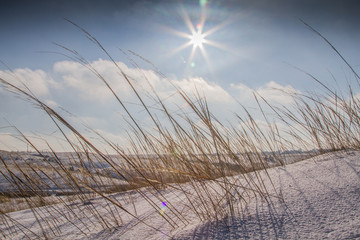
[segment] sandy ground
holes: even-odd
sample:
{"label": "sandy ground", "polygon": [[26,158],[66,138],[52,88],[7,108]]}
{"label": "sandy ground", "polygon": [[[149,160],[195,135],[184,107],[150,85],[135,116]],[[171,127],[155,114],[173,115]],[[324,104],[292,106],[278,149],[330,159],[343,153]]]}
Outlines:
{"label": "sandy ground", "polygon": [[[173,189],[164,189],[160,192],[166,200],[172,203],[173,207],[183,212],[184,218],[177,218],[171,213],[169,204],[165,209],[167,220],[146,201],[140,195],[146,195],[161,207],[161,202],[149,194],[149,189],[143,189],[140,193],[135,191],[111,195],[111,199],[118,199],[119,203],[132,214],[136,214],[138,218],[134,218],[118,209],[109,206],[105,200],[98,198],[91,199],[90,204],[74,203],[67,207],[59,205],[37,209],[39,216],[43,216],[42,227],[49,233],[48,237],[52,239],[197,239],[360,239],[360,152],[351,151],[347,152],[329,153],[310,159],[285,166],[269,169],[269,173],[277,192],[283,197],[284,201],[274,197],[267,201],[259,196],[253,195],[247,205],[243,205],[241,213],[218,221],[200,221],[193,212],[188,211],[185,203],[186,195]],[[44,238],[31,210],[28,209],[7,214],[22,227],[14,227],[10,220],[8,225],[1,223],[0,228],[8,239],[26,239],[25,233],[30,239]],[[109,229],[105,229],[95,217],[89,219],[81,216],[85,216],[96,209],[102,217],[108,218]],[[122,222],[119,227],[111,218],[109,208],[119,212],[115,219]],[[69,212],[68,217],[60,216],[58,212]],[[182,188],[191,191],[190,187],[185,184]],[[70,213],[74,213],[80,218],[73,218]],[[57,236],[51,235],[50,226]],[[53,221],[57,223],[58,228],[52,226]],[[266,184],[270,187],[270,183],[267,179]],[[44,221],[49,214],[48,222]]]}

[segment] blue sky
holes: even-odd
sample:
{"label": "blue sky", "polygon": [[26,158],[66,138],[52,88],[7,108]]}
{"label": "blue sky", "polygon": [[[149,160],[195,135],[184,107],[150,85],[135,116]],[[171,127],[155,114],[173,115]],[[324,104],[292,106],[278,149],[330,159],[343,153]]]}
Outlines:
{"label": "blue sky", "polygon": [[[289,100],[273,92],[272,87],[298,92],[321,91],[319,87],[303,73],[297,70],[293,66],[303,69],[336,88],[331,73],[335,76],[340,87],[352,78],[350,72],[327,44],[300,22],[300,18],[319,31],[332,42],[356,70],[360,68],[360,29],[359,2],[346,0],[342,1],[251,1],[217,0],[199,1],[102,1],[80,0],[73,1],[2,1],[0,11],[0,60],[6,64],[0,64],[0,76],[9,81],[17,81],[13,74],[27,84],[39,98],[59,109],[64,108],[115,141],[122,138],[123,126],[118,123],[119,113],[117,105],[97,80],[92,78],[76,63],[62,55],[65,51],[54,43],[60,44],[77,51],[109,78],[126,102],[134,101],[129,90],[115,78],[116,74],[104,53],[77,28],[64,19],[69,19],[91,33],[134,78],[142,78],[134,70],[128,57],[132,57],[147,74],[151,75],[153,83],[165,99],[171,92],[170,88],[160,76],[153,76],[154,66],[167,76],[169,80],[189,90],[196,84],[207,97],[215,112],[225,119],[231,118],[231,112],[239,110],[234,99],[251,108],[255,102],[251,101],[251,91],[257,91],[274,102],[287,104]],[[8,126],[14,124],[23,132],[31,135],[52,133],[55,129],[44,113],[0,88],[0,149],[21,149],[25,146],[8,139],[8,134],[14,133]],[[191,59],[192,45],[175,52],[175,50],[190,40],[179,36],[176,32],[191,33],[184,20],[186,15],[195,27],[201,22],[202,13],[206,15],[202,32],[213,31],[205,39],[218,45],[202,44],[207,57],[197,47]],[[131,54],[128,49],[151,61],[152,65]],[[120,50],[127,52],[128,56],[124,55]],[[139,86],[144,83],[139,79]]]}

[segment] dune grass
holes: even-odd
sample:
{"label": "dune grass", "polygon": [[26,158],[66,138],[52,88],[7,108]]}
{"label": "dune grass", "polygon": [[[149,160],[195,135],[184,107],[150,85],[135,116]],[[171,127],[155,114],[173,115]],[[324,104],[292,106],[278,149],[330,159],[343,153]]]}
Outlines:
{"label": "dune grass", "polygon": [[[101,44],[93,36],[72,22],[77,27],[107,55],[128,85],[152,123],[151,130],[131,114],[131,107],[118,96],[108,81],[87,61],[77,52],[60,45],[66,56],[84,65],[104,83],[127,116],[130,148],[124,149],[99,134],[100,138],[116,153],[117,158],[102,151],[86,136],[79,131],[60,114],[35,96],[28,87],[21,88],[4,79],[0,79],[3,86],[33,103],[43,110],[57,127],[74,152],[67,157],[72,166],[63,163],[62,158],[48,145],[50,158],[41,151],[24,135],[19,131],[23,138],[42,159],[43,166],[34,166],[31,161],[12,154],[0,155],[0,174],[7,180],[12,190],[7,192],[3,191],[0,202],[5,203],[16,197],[31,210],[40,227],[40,232],[24,227],[9,215],[11,209],[1,209],[1,234],[5,239],[20,230],[26,237],[34,236],[47,239],[60,234],[58,215],[75,226],[79,232],[85,234],[92,224],[100,225],[104,229],[110,229],[123,223],[122,216],[126,215],[149,227],[155,228],[137,217],[135,203],[130,195],[125,195],[122,200],[113,197],[112,193],[130,190],[136,191],[160,214],[162,209],[157,202],[167,202],[168,212],[161,215],[166,222],[174,228],[188,224],[187,215],[163,195],[164,188],[185,194],[186,207],[202,221],[211,220],[242,214],[241,207],[245,206],[251,195],[258,194],[268,201],[273,197],[281,198],[276,189],[266,189],[263,176],[256,171],[264,168],[265,174],[268,167],[286,164],[286,154],[282,153],[288,150],[317,148],[319,152],[308,152],[309,156],[320,152],[360,148],[359,135],[360,131],[359,100],[354,91],[359,85],[359,76],[335,48],[319,33],[311,29],[325,40],[344,61],[352,71],[357,81],[355,86],[349,85],[349,93],[338,93],[324,85],[312,75],[308,75],[325,88],[325,95],[315,94],[302,95],[290,92],[294,100],[294,107],[290,109],[269,104],[266,99],[254,93],[260,111],[267,125],[265,130],[244,107],[245,116],[236,115],[239,122],[231,124],[222,123],[210,112],[206,98],[196,93],[192,96],[177,86],[173,86],[180,98],[189,105],[189,112],[179,111],[174,112],[158,94],[149,81],[150,91],[145,93],[138,88]],[[105,215],[91,202],[95,196],[105,199]],[[268,118],[263,109],[265,106],[270,108],[277,117],[276,121]],[[78,215],[75,202],[81,203],[88,215]],[[120,201],[133,202],[133,209],[125,209]],[[241,174],[244,182],[228,177]],[[150,95],[153,100],[151,104],[145,102],[144,97]],[[279,130],[278,121],[287,126],[286,130]],[[72,140],[67,132],[75,136],[76,141]],[[163,117],[160,122],[158,116],[159,110]],[[60,211],[60,206],[66,208],[67,212]],[[191,191],[182,183],[187,183],[191,187]],[[270,175],[265,175],[271,182]],[[156,111],[151,106],[157,106]]]}

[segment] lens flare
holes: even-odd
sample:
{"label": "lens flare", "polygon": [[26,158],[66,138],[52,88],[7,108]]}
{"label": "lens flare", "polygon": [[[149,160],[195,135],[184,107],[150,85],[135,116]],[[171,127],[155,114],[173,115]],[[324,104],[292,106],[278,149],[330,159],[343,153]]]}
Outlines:
{"label": "lens flare", "polygon": [[161,206],[162,205],[160,212],[160,213],[162,216],[165,212],[167,205],[165,202],[162,202]]}
{"label": "lens flare", "polygon": [[201,7],[203,7],[207,4],[207,0],[199,0],[199,3]]}

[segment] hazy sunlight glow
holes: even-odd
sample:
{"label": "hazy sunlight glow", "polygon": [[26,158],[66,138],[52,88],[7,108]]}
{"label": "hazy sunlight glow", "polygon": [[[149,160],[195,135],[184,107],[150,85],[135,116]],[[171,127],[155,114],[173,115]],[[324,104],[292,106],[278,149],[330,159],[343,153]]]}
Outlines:
{"label": "hazy sunlight glow", "polygon": [[189,31],[189,33],[182,32],[171,28],[165,27],[166,30],[178,36],[189,39],[190,40],[167,54],[168,57],[190,46],[192,46],[191,52],[187,60],[183,59],[187,66],[186,65],[185,71],[190,67],[195,67],[196,65],[193,61],[196,51],[199,49],[205,60],[210,67],[210,60],[205,48],[205,45],[210,45],[217,48],[228,51],[227,47],[220,43],[205,39],[210,35],[222,28],[234,20],[230,19],[212,28],[207,31],[203,31],[206,20],[206,10],[207,0],[200,0],[201,12],[200,20],[197,25],[193,24],[186,10],[183,8],[181,14],[184,21]]}
{"label": "hazy sunlight glow", "polygon": [[198,31],[193,33],[191,37],[190,42],[194,47],[198,47],[202,48],[203,43],[205,42],[204,35],[199,29]]}

